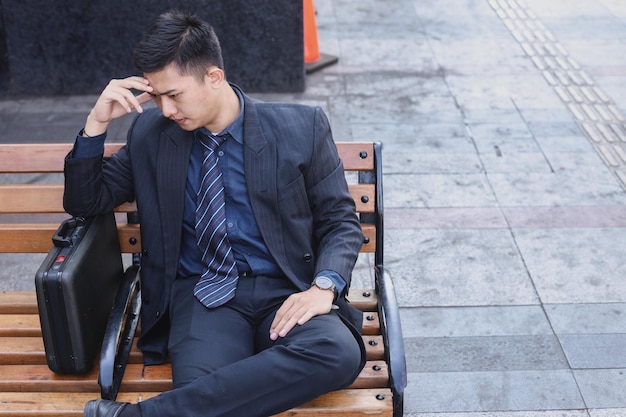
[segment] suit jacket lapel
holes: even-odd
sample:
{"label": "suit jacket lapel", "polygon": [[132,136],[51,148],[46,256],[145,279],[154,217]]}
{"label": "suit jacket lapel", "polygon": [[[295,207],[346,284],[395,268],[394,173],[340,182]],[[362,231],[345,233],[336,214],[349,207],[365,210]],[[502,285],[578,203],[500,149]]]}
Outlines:
{"label": "suit jacket lapel", "polygon": [[174,126],[160,133],[156,170],[158,199],[162,218],[162,235],[165,258],[165,266],[168,276],[175,276],[178,266],[178,260],[180,249],[180,239],[174,238],[181,235],[184,206],[184,197],[189,159],[193,141],[193,133],[184,131]]}
{"label": "suit jacket lapel", "polygon": [[276,179],[277,155],[276,143],[272,140],[267,140],[263,133],[254,101],[244,96],[245,101],[244,124],[244,166],[249,197],[254,215],[261,233],[270,252],[286,275],[293,280],[295,276],[287,259],[285,248],[284,235],[278,211],[278,196]]}

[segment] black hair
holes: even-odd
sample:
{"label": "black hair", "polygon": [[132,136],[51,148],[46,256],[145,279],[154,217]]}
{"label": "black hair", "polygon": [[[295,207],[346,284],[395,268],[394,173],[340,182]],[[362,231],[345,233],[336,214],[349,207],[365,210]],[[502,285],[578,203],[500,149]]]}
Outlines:
{"label": "black hair", "polygon": [[170,64],[175,63],[182,75],[193,75],[201,81],[209,66],[216,66],[223,70],[224,68],[220,43],[214,30],[210,25],[194,15],[188,14],[176,10],[163,13],[144,36],[134,49],[133,63],[138,70],[144,73],[160,71]]}

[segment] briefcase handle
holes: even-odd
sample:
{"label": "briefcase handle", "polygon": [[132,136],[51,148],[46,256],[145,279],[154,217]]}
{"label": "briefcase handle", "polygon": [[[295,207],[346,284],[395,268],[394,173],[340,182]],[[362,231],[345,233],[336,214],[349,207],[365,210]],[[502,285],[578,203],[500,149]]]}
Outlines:
{"label": "briefcase handle", "polygon": [[52,238],[53,243],[55,247],[68,247],[72,245],[82,229],[86,224],[86,219],[82,217],[73,217],[63,221],[55,233]]}

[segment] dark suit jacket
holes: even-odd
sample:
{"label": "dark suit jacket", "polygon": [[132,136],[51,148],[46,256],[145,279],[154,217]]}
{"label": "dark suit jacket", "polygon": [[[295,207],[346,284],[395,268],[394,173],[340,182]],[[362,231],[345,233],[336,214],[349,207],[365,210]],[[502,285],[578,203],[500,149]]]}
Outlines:
{"label": "dark suit jacket", "polygon": [[[253,211],[266,245],[285,275],[301,290],[309,288],[316,273],[326,269],[338,272],[349,284],[353,267],[362,241],[362,235],[354,204],[347,187],[341,162],[332,138],[328,121],[321,109],[293,104],[265,103],[245,97],[244,128],[244,161],[247,185]],[[129,129],[126,146],[103,163],[101,158],[74,159],[68,156],[65,163],[65,208],[71,215],[88,216],[107,211],[126,201],[136,200],[141,224],[142,246],[142,336],[140,343],[147,363],[159,363],[165,359],[169,325],[167,315],[171,285],[176,277],[181,239],[184,194],[193,133],[182,130],[173,122],[163,116],[159,109],[151,109],[138,116]],[[360,333],[362,315],[340,298],[340,314],[356,336]]]}

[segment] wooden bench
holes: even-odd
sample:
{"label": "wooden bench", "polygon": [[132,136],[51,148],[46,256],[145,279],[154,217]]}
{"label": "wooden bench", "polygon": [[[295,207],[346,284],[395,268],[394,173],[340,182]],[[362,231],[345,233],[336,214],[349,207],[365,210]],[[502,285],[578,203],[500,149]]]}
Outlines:
{"label": "wooden bench", "polygon": [[[406,384],[406,368],[398,308],[391,278],[383,266],[383,225],[381,147],[379,143],[337,143],[361,220],[364,236],[362,252],[372,266],[373,289],[350,289],[349,299],[364,315],[363,336],[367,349],[368,363],[354,384],[346,389],[329,393],[280,415],[285,416],[361,416],[365,415],[401,416],[403,412],[403,391]],[[102,392],[114,390],[118,401],[141,401],[171,388],[171,365],[143,366],[141,353],[132,342],[127,364],[113,364],[110,352],[101,354],[101,364],[85,375],[61,375],[53,373],[47,367],[38,314],[35,292],[0,291],[0,416],[22,417],[31,416],[65,417],[82,415],[84,404],[89,400],[98,398]],[[28,184],[12,180],[11,184],[0,184],[0,253],[47,253],[52,247],[51,237],[58,227],[59,218],[67,218],[62,207],[63,184]],[[14,179],[25,173],[62,173],[64,157],[70,149],[70,144],[1,144],[0,149],[0,171]],[[141,245],[138,225],[124,219],[124,212],[132,220],[135,204],[124,204],[116,209],[121,248],[124,253],[139,253]],[[111,154],[122,144],[106,144],[106,153]],[[122,381],[119,387],[114,386],[116,377]],[[99,376],[104,382],[102,388],[98,383]],[[27,276],[22,279],[34,280],[34,276]]]}

